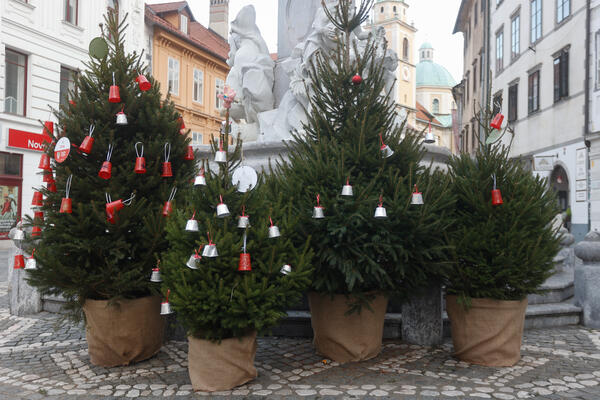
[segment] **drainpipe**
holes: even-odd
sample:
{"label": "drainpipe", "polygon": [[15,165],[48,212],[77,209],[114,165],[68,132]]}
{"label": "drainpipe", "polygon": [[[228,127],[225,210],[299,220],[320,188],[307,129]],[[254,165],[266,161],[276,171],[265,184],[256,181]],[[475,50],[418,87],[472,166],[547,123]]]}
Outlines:
{"label": "drainpipe", "polygon": [[590,152],[591,142],[586,138],[589,132],[590,102],[590,55],[591,17],[591,0],[587,0],[586,13],[586,37],[585,44],[586,48],[585,65],[585,100],[584,113],[585,117],[584,126],[584,140],[587,150],[587,194],[588,216],[588,229],[591,230],[591,169]]}

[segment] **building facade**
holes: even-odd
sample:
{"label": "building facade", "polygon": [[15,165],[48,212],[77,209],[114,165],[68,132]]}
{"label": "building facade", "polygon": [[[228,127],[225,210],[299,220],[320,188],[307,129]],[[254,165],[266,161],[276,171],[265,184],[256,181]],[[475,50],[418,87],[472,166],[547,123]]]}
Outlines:
{"label": "building facade", "polygon": [[453,110],[457,109],[453,96],[452,89],[456,84],[455,80],[445,67],[434,62],[434,47],[429,43],[424,43],[419,49],[419,62],[416,67],[416,106],[417,110],[415,121],[417,130],[422,131],[429,129],[429,123],[436,140],[435,144],[447,148],[455,154],[458,150],[453,135]]}
{"label": "building facade", "polygon": [[589,175],[590,226],[590,230],[600,231],[600,0],[590,0],[588,14],[589,22],[589,28],[587,36],[588,61],[587,64],[588,71],[586,117],[587,115],[587,123],[586,134],[589,146]]}
{"label": "building facade", "polygon": [[405,112],[408,118],[408,125],[414,127],[415,125],[416,103],[416,67],[414,45],[414,38],[417,30],[412,23],[408,23],[408,14],[409,4],[403,0],[377,0],[373,7],[373,14],[370,26],[381,26],[385,28],[388,47],[396,52],[399,60],[399,64],[396,73],[396,83],[394,89],[393,97],[401,113]]}
{"label": "building facade", "polygon": [[[229,68],[226,62],[229,50],[227,42],[222,36],[198,23],[195,19],[186,1],[146,5],[145,17],[148,33],[151,37],[152,71],[154,78],[161,84],[161,92],[165,96],[169,93],[190,132],[193,145],[208,144],[212,136],[218,139],[221,123],[223,119],[220,115],[221,101],[218,97],[223,91]],[[215,6],[222,7],[227,5],[217,1]]]}
{"label": "building facade", "polygon": [[492,6],[491,19],[492,89],[494,104],[500,104],[506,122],[515,132],[510,156],[528,161],[535,174],[549,179],[549,184],[557,191],[560,209],[568,215],[571,232],[579,241],[588,231],[588,151],[585,144],[586,70],[586,0],[503,0]]}
{"label": "building facade", "polygon": [[[68,101],[68,91],[73,88],[73,75],[84,69],[84,62],[89,60],[88,50],[89,42],[95,37],[100,36],[100,25],[108,8],[116,9],[117,0],[0,0],[0,189],[2,197],[2,211],[0,215],[0,239],[4,239],[11,226],[26,214],[32,215],[31,204],[34,187],[42,187],[42,176],[37,174],[38,164],[43,147],[42,127],[39,121],[55,120],[49,111]],[[144,45],[144,4],[142,0],[122,0],[118,2],[120,16],[128,15],[128,28],[125,34],[127,51],[140,50]]]}

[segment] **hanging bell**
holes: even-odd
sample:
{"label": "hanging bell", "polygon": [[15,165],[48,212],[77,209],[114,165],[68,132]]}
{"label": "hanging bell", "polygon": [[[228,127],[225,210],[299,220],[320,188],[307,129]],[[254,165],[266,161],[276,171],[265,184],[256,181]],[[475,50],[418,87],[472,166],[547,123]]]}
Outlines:
{"label": "hanging bell", "polygon": [[116,124],[119,125],[127,125],[128,123],[127,117],[123,110],[116,114]]}
{"label": "hanging bell", "polygon": [[226,163],[227,161],[227,155],[226,151],[222,150],[218,150],[215,154],[215,158],[214,161],[218,163]]}
{"label": "hanging bell", "polygon": [[230,213],[228,208],[226,204],[223,203],[222,196],[220,196],[220,201],[222,202],[218,204],[216,209],[216,213],[218,218],[224,218],[230,216]]}
{"label": "hanging bell", "polygon": [[504,117],[503,114],[499,113],[497,113],[494,117],[492,121],[490,123],[490,127],[494,129],[500,130],[501,129]]}
{"label": "hanging bell", "polygon": [[162,214],[164,217],[168,217],[172,211],[172,205],[171,201],[166,201],[163,208]]}
{"label": "hanging bell", "polygon": [[21,254],[16,254],[14,257],[14,269],[23,269],[25,266],[24,256]]}
{"label": "hanging bell", "polygon": [[286,264],[285,265],[284,264],[280,270],[280,273],[284,275],[289,275],[292,271],[292,267],[290,265]]}
{"label": "hanging bell", "polygon": [[180,124],[180,128],[179,133],[183,135],[186,133],[186,127],[184,121],[182,117],[180,117],[179,120]]}
{"label": "hanging bell", "polygon": [[79,147],[79,149],[82,153],[89,154],[90,154],[91,151],[94,143],[94,139],[91,135],[93,131],[93,127],[90,127],[90,134],[86,136]]}
{"label": "hanging bell", "polygon": [[424,142],[428,144],[432,144],[436,142],[434,134],[430,131],[426,134],[424,141]]}
{"label": "hanging bell", "polygon": [[32,227],[32,231],[31,236],[33,237],[42,235],[41,234],[41,229],[38,225]]}
{"label": "hanging bell", "polygon": [[379,219],[383,219],[387,218],[387,213],[385,207],[383,207],[383,203],[382,196],[380,196],[379,201],[379,203],[375,210],[374,217],[375,218]]}
{"label": "hanging bell", "polygon": [[120,210],[124,208],[125,205],[121,198],[120,200],[113,201],[106,204],[106,211],[111,213],[115,213]]}
{"label": "hanging bell", "polygon": [[56,186],[55,182],[48,182],[47,186],[47,190],[54,193],[57,192]]}
{"label": "hanging bell", "polygon": [[192,255],[191,255],[186,264],[187,267],[191,269],[197,270],[196,261],[201,258],[199,257],[197,253]]}
{"label": "hanging bell", "polygon": [[168,315],[173,313],[169,302],[167,301],[165,301],[161,303],[161,310],[160,315]]}
{"label": "hanging bell", "polygon": [[186,155],[184,156],[184,160],[186,160],[190,161],[195,159],[194,151],[193,146],[189,145],[188,144]]}
{"label": "hanging bell", "polygon": [[55,182],[52,170],[49,170],[49,173],[47,170],[43,175],[43,182],[46,183],[53,183]]}
{"label": "hanging bell", "polygon": [[249,253],[242,253],[241,255],[240,253],[240,258],[239,262],[238,271],[250,271],[252,270],[251,265],[251,258]]}
{"label": "hanging bell", "polygon": [[421,192],[418,192],[418,190],[417,185],[414,185],[414,189],[412,195],[411,204],[414,205],[423,205],[424,203],[423,197]]}
{"label": "hanging bell", "polygon": [[72,199],[70,198],[65,198],[67,197],[63,198],[62,199],[59,213],[72,213]]}
{"label": "hanging bell", "polygon": [[493,190],[492,191],[492,204],[493,206],[497,206],[503,204],[503,201],[500,190],[499,189],[495,189]]}
{"label": "hanging bell", "polygon": [[42,211],[35,211],[34,214],[34,220],[37,220],[39,222],[43,222],[44,220],[44,215]]}
{"label": "hanging bell", "polygon": [[173,176],[171,162],[165,161],[167,162],[163,162],[162,171],[162,177],[171,177]]}
{"label": "hanging bell", "polygon": [[153,269],[151,274],[150,281],[156,283],[158,283],[162,282],[160,270],[158,267]]}
{"label": "hanging bell", "polygon": [[271,238],[276,238],[281,236],[280,233],[279,228],[273,224],[271,217],[269,217],[270,222],[271,224],[268,231],[268,237]]}
{"label": "hanging bell", "polygon": [[54,122],[52,121],[45,121],[44,124],[44,134],[48,135],[48,136],[52,137],[54,132]]}
{"label": "hanging bell", "polygon": [[36,207],[40,207],[43,206],[43,195],[41,192],[37,191],[35,191],[33,197],[31,205]]}
{"label": "hanging bell", "polygon": [[198,225],[198,221],[194,219],[195,213],[194,211],[194,214],[191,219],[187,221],[185,229],[187,231],[193,232],[197,232],[199,229]]}
{"label": "hanging bell", "polygon": [[38,167],[39,169],[46,170],[51,170],[50,158],[48,154],[44,153],[42,153]]}
{"label": "hanging bell", "polygon": [[353,188],[349,183],[349,179],[347,179],[347,181],[345,185],[344,184],[341,193],[342,196],[353,196]]}
{"label": "hanging bell", "polygon": [[214,243],[209,243],[208,245],[204,246],[203,254],[201,255],[211,258],[218,257],[218,253],[216,244]]}
{"label": "hanging bell", "polygon": [[313,210],[312,218],[317,219],[321,219],[325,217],[324,212],[324,208],[320,206],[315,206]]}
{"label": "hanging bell", "polygon": [[194,182],[194,186],[206,186],[206,180],[204,174],[204,172],[200,172],[202,173],[198,175],[195,178]]}
{"label": "hanging bell", "polygon": [[32,256],[29,258],[28,258],[24,269],[27,270],[36,270],[37,268],[37,264],[35,259],[32,254]]}
{"label": "hanging bell", "polygon": [[14,241],[21,241],[25,239],[25,235],[24,231],[21,228],[21,223],[19,223],[16,227],[13,238],[11,239]]}
{"label": "hanging bell", "polygon": [[391,157],[394,153],[394,152],[390,147],[385,144],[383,144],[380,149],[383,157],[386,158],[387,158]]}
{"label": "hanging bell", "polygon": [[103,179],[107,180],[111,178],[112,164],[110,161],[104,161],[98,174],[99,177]]}
{"label": "hanging bell", "polygon": [[239,216],[238,223],[237,227],[243,229],[248,228],[250,227],[249,216],[241,215],[243,216]]}
{"label": "hanging bell", "polygon": [[136,157],[134,172],[137,174],[145,174],[146,172],[145,158],[143,157]]}
{"label": "hanging bell", "polygon": [[114,72],[113,73],[113,85],[110,86],[109,93],[109,102],[112,103],[120,103],[121,101],[120,97],[119,88],[115,83]]}
{"label": "hanging bell", "polygon": [[139,74],[138,77],[136,77],[135,81],[137,82],[140,90],[144,92],[145,91],[149,90],[151,88],[151,84],[148,80],[143,74]]}

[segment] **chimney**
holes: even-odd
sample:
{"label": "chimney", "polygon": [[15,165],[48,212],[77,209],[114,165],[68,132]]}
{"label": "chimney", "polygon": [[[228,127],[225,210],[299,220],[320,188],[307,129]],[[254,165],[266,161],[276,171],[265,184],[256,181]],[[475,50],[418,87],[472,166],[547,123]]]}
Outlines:
{"label": "chimney", "polygon": [[226,40],[228,39],[228,34],[229,0],[210,0],[210,13],[209,28],[216,32]]}

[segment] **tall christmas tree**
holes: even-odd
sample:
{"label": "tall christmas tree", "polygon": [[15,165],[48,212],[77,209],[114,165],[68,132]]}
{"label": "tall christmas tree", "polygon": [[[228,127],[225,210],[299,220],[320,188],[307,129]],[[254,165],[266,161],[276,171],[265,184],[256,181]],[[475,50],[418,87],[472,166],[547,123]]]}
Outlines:
{"label": "tall christmas tree", "polygon": [[[157,285],[148,280],[160,253],[167,248],[165,206],[177,189],[188,184],[195,174],[196,167],[187,137],[180,134],[181,119],[168,95],[162,100],[159,85],[148,73],[140,53],[127,54],[124,49],[123,33],[126,28],[125,18],[119,22],[117,13],[111,12],[105,17],[102,38],[95,38],[90,47],[91,56],[82,75],[76,76],[70,103],[54,112],[58,122],[52,144],[46,151],[40,166],[44,167],[47,180],[54,180],[49,173],[54,168],[55,181],[38,190],[45,198],[42,205],[39,197],[33,200],[40,207],[34,218],[28,220],[35,230],[41,227],[41,234],[30,237],[29,246],[34,248],[39,268],[30,272],[29,281],[44,293],[61,294],[67,301],[67,306],[74,318],[81,317],[81,307],[87,299],[98,300],[133,299],[159,293]],[[55,156],[51,166],[46,157]]]}
{"label": "tall christmas tree", "polygon": [[405,124],[398,124],[392,85],[386,86],[386,58],[395,59],[395,54],[389,54],[380,34],[370,33],[365,41],[360,26],[368,17],[373,1],[364,1],[355,9],[352,0],[340,0],[335,6],[323,5],[335,32],[336,46],[329,54],[323,50],[317,54],[308,71],[310,102],[307,122],[303,127],[304,132],[295,132],[289,147],[289,160],[279,162],[274,168],[270,184],[292,204],[292,212],[299,217],[293,240],[300,245],[308,238],[316,254],[315,271],[312,281],[312,289],[319,293],[352,295],[358,308],[373,291],[406,295],[435,280],[440,280],[443,269],[442,259],[446,246],[443,235],[450,222],[446,215],[451,209],[453,200],[443,176],[422,165],[424,152],[421,133],[406,129]]}

